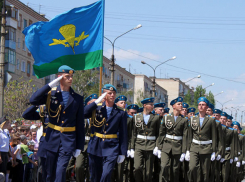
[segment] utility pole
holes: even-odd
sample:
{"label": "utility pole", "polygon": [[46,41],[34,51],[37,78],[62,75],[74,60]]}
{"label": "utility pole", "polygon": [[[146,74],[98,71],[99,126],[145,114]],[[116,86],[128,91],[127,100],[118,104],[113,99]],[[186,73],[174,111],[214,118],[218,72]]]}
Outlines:
{"label": "utility pole", "polygon": [[5,4],[5,0],[3,0],[2,14],[1,27],[1,44],[0,67],[0,117],[4,116],[3,115],[4,101],[4,70],[4,66],[5,50],[5,40],[6,30],[5,32],[6,21]]}

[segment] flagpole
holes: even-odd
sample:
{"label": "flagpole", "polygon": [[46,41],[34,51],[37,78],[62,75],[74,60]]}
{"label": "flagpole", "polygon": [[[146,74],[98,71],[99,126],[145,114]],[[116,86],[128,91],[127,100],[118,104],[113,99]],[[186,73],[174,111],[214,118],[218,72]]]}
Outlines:
{"label": "flagpole", "polygon": [[99,95],[101,95],[102,85],[102,77],[103,67],[100,67],[100,77],[99,90]]}

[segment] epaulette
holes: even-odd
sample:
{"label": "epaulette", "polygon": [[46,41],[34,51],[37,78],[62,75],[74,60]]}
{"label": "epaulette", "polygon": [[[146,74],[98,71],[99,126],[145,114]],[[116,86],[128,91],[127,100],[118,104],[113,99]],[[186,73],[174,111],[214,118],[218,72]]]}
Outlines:
{"label": "epaulette", "polygon": [[188,117],[184,117],[187,119],[188,119]]}
{"label": "epaulette", "polygon": [[219,123],[221,122],[218,120],[214,120]]}
{"label": "epaulette", "polygon": [[129,115],[128,116],[129,118],[133,118],[133,116]]}
{"label": "epaulette", "polygon": [[117,108],[121,110],[126,111],[124,108],[117,106]]}
{"label": "epaulette", "polygon": [[228,129],[233,130],[235,130],[233,128],[229,127],[228,128]]}
{"label": "epaulette", "polygon": [[142,113],[136,113],[138,114],[134,114],[136,115],[140,115]]}
{"label": "epaulette", "polygon": [[57,90],[57,87],[54,87],[50,90],[54,91]]}
{"label": "epaulette", "polygon": [[239,135],[244,136],[243,134],[239,134]]}
{"label": "epaulette", "polygon": [[171,114],[167,114],[167,116],[171,116]]}
{"label": "epaulette", "polygon": [[238,130],[235,128],[233,128],[233,130]]}
{"label": "epaulette", "polygon": [[98,103],[97,106],[102,106],[102,103]]}
{"label": "epaulette", "polygon": [[221,125],[225,127],[227,126],[223,124],[222,124]]}

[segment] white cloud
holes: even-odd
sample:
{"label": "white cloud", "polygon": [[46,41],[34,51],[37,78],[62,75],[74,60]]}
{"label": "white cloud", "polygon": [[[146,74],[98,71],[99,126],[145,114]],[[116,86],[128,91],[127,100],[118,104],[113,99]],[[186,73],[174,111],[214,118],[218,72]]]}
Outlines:
{"label": "white cloud", "polygon": [[[144,56],[152,59],[159,60],[160,56],[153,54],[149,52],[139,52],[141,51],[134,50],[128,49],[130,50],[125,51],[121,49],[115,49],[114,52],[115,57],[117,61],[134,60],[139,60],[139,61],[144,59],[145,58],[141,57],[142,56]],[[108,57],[106,58],[111,58],[112,50],[113,49],[107,49],[109,50],[104,50],[104,56]],[[140,56],[137,55],[142,55]]]}

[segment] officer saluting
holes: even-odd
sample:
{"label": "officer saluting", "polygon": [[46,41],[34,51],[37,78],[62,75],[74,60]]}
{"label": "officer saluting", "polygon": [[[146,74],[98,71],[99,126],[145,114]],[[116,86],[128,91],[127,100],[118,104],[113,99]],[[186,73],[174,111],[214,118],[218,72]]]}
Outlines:
{"label": "officer saluting", "polygon": [[169,115],[165,115],[162,120],[161,123],[160,132],[161,140],[159,143],[159,148],[161,155],[161,172],[159,178],[159,182],[163,181],[165,182],[170,181],[175,182],[173,181],[179,182],[180,162],[184,161],[186,151],[187,129],[188,122],[186,118],[182,115],[180,114],[183,108],[182,104],[183,100],[183,98],[182,97],[178,97],[170,102],[170,106],[171,104],[173,108],[173,113]]}
{"label": "officer saluting", "polygon": [[[111,181],[111,175],[116,162],[121,164],[124,160],[127,153],[127,114],[124,109],[119,107],[114,104],[117,89],[112,84],[105,84],[102,89],[103,94],[94,102],[85,107],[85,112],[87,117],[91,118],[91,132],[90,139],[88,147],[89,159],[89,164],[90,176],[91,182],[106,182]],[[105,102],[99,103],[103,98],[105,96]]]}
{"label": "officer saluting", "polygon": [[[58,69],[58,78],[43,87],[35,92],[30,99],[30,103],[33,105],[41,105],[46,103],[47,110],[48,116],[48,121],[49,121],[44,142],[44,146],[47,152],[46,166],[47,168],[47,176],[46,181],[65,182],[65,173],[69,160],[73,153],[76,157],[84,147],[84,134],[83,97],[74,92],[71,87],[74,70],[68,66],[64,65]],[[55,84],[59,82],[60,80],[60,84],[58,87],[54,87]]]}

